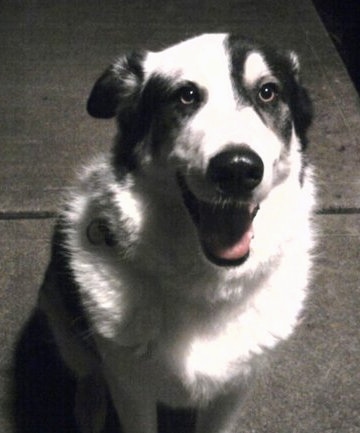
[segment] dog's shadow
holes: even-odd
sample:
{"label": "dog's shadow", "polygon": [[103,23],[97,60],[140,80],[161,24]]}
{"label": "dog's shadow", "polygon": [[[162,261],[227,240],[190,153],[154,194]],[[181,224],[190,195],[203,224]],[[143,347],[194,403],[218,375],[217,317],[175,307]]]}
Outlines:
{"label": "dog's shadow", "polygon": [[[71,373],[62,361],[44,315],[36,309],[23,329],[16,346],[14,362],[14,396],[13,413],[16,433],[81,433],[77,428],[73,412],[75,395],[75,381]],[[160,433],[191,433],[195,426],[195,415],[193,411],[187,410],[172,411],[162,406],[158,408]],[[106,426],[103,433],[121,433],[122,431],[110,400],[108,400],[108,406],[106,422]]]}

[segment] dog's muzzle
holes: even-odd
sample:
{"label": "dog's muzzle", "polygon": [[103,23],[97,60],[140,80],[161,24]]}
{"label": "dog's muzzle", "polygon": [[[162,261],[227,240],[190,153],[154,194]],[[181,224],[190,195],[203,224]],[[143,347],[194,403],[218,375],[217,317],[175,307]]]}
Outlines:
{"label": "dog's muzzle", "polygon": [[206,181],[214,190],[214,199],[210,201],[200,199],[192,192],[184,176],[179,174],[178,179],[184,202],[197,228],[199,237],[204,253],[210,261],[220,266],[236,266],[241,264],[249,257],[251,241],[254,235],[252,222],[255,217],[259,207],[253,197],[253,191],[262,182],[264,167],[262,160],[255,152],[246,147],[230,149],[218,154],[211,159],[206,174]]}

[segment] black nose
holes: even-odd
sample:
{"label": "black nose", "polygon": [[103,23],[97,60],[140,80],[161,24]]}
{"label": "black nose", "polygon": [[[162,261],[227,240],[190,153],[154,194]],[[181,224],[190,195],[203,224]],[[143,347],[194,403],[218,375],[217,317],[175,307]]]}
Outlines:
{"label": "black nose", "polygon": [[236,195],[250,193],[253,189],[259,185],[263,177],[264,167],[262,160],[255,152],[248,148],[243,147],[230,149],[220,153],[211,159],[209,165],[207,172],[207,176],[210,181],[215,184],[218,191],[225,194]]}

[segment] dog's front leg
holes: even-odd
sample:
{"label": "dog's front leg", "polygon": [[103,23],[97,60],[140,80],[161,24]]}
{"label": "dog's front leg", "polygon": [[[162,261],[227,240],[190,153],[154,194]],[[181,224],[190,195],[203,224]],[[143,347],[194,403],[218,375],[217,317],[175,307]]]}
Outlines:
{"label": "dog's front leg", "polygon": [[81,433],[102,433],[105,424],[106,412],[106,403],[105,385],[102,378],[94,373],[78,379],[75,403],[75,415],[77,423]]}
{"label": "dog's front leg", "polygon": [[109,386],[114,406],[118,415],[123,433],[157,433],[157,409],[155,400],[148,395],[145,390],[140,394],[135,396],[118,387],[117,383],[112,382]]}
{"label": "dog's front leg", "polygon": [[236,427],[240,409],[246,392],[245,387],[238,387],[240,388],[227,394],[220,395],[212,401],[206,406],[200,409],[198,413],[198,417],[196,433],[232,433],[236,432]]}

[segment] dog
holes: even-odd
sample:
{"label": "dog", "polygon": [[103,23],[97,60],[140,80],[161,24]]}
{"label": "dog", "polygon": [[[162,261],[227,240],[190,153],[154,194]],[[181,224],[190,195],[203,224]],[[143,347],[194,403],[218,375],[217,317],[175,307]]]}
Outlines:
{"label": "dog", "polygon": [[157,433],[157,405],[175,408],[197,408],[196,433],[223,433],[236,430],[239,409],[254,372],[267,352],[291,334],[300,319],[311,275],[314,242],[313,213],[315,201],[313,170],[306,157],[307,132],[312,120],[311,100],[299,77],[299,60],[294,52],[275,49],[263,44],[231,34],[207,34],[194,37],[158,52],[137,51],[118,58],[96,81],[87,103],[88,113],[97,118],[116,118],[118,130],[111,152],[97,157],[82,170],[77,185],[70,191],[55,228],[51,259],[40,293],[39,305],[47,316],[63,358],[78,380],[75,411],[82,433],[102,432],[106,415],[106,392],[110,396],[125,433]]}

